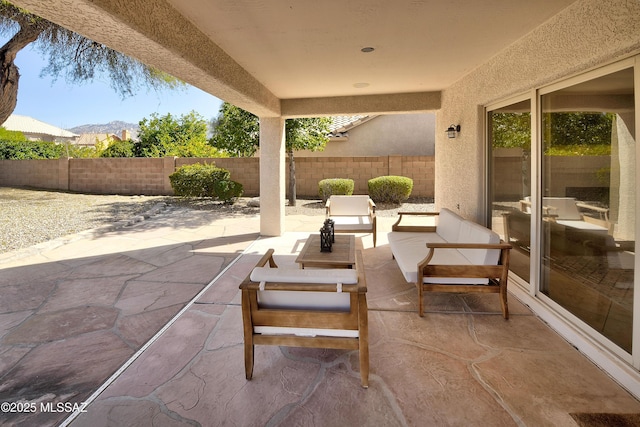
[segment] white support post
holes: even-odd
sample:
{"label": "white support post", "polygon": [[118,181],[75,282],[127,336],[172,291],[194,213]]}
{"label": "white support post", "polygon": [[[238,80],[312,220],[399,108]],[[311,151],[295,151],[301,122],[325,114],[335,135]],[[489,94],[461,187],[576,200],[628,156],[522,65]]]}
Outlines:
{"label": "white support post", "polygon": [[281,236],[284,232],[285,202],[285,121],[282,117],[262,117],[260,121],[260,234],[266,236]]}

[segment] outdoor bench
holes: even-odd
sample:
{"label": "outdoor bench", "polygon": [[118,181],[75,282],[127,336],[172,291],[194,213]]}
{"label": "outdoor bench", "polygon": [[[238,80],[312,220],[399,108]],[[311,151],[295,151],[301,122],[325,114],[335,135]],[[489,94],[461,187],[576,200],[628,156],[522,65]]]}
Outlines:
{"label": "outdoor bench", "polygon": [[[464,219],[448,209],[444,208],[439,212],[401,212],[388,237],[392,254],[407,282],[413,283],[417,286],[419,298],[419,316],[424,316],[424,292],[449,292],[462,293],[475,292],[499,294],[503,318],[508,319],[507,290],[510,251],[511,245],[503,242],[498,234],[476,223]],[[403,218],[416,215],[435,217],[437,224],[432,226],[401,225]]]}

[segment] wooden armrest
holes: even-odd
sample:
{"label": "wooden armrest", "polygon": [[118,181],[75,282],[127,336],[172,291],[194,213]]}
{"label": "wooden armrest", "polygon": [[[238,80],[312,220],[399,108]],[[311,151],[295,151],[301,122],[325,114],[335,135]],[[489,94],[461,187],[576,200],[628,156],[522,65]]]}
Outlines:
{"label": "wooden armrest", "polygon": [[431,217],[439,215],[439,212],[402,212],[398,212],[398,220],[394,223],[392,227],[392,231],[407,231],[411,232],[415,231],[420,232],[435,232],[436,228],[435,226],[411,226],[399,225],[402,220],[403,216],[431,216]]}
{"label": "wooden armrest", "polygon": [[269,267],[274,268],[278,268],[273,258],[274,249],[269,249],[263,256],[260,260],[256,265],[256,267],[264,267],[267,263],[268,262],[269,263]]}
{"label": "wooden armrest", "polygon": [[374,201],[371,199],[369,199],[369,206],[375,216],[375,210],[376,206]]}
{"label": "wooden armrest", "polygon": [[601,219],[608,222],[609,218],[608,217],[609,212],[609,208],[605,208],[588,204],[580,202],[576,203],[576,207],[582,208],[593,211],[599,213]]}
{"label": "wooden armrest", "polygon": [[[458,249],[498,249],[502,251],[506,251],[506,267],[508,270],[508,258],[509,250],[512,249],[512,245],[501,240],[501,243],[495,244],[467,243],[427,243],[426,246],[429,250],[428,255],[418,263],[418,271],[428,266],[432,267],[434,266],[429,264],[434,254],[435,249],[441,248]],[[498,264],[496,265],[446,265],[445,268],[450,270],[452,273],[450,277],[464,277],[460,275],[464,273],[464,269],[481,270],[484,268],[494,269],[496,267],[505,267]],[[473,275],[471,276],[463,276],[466,277],[474,277]],[[501,256],[503,260],[505,259]]]}

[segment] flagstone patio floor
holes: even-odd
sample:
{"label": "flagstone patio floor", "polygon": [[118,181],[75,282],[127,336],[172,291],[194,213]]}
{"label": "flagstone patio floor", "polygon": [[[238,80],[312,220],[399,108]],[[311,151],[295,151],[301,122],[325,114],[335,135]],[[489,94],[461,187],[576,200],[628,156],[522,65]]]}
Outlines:
{"label": "flagstone patio floor", "polygon": [[379,218],[378,245],[373,249],[371,235],[358,235],[357,246],[363,252],[368,290],[371,377],[369,389],[360,388],[357,352],[341,350],[257,347],[253,381],[244,378],[241,312],[238,285],[265,251],[274,247],[278,264],[292,265],[308,234],[317,230],[324,218],[304,215],[286,216],[286,233],[279,237],[259,237],[259,216],[219,216],[212,212],[177,209],[125,228],[70,239],[63,244],[45,245],[23,257],[0,256],[0,396],[2,425],[137,426],[228,425],[251,426],[301,425],[306,426],[365,425],[380,426],[485,425],[576,426],[570,414],[582,412],[640,413],[640,402],[549,328],[514,297],[510,296],[511,319],[502,319],[496,295],[428,295],[425,318],[417,316],[417,291],[406,282],[393,260],[385,238],[394,218]]}

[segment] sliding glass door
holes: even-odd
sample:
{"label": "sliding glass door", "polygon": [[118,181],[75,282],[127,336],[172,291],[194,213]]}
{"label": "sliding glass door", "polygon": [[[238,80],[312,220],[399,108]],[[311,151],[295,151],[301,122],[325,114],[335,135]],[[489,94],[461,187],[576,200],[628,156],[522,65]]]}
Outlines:
{"label": "sliding glass door", "polygon": [[528,282],[530,278],[531,224],[530,206],[531,186],[531,103],[529,99],[497,108],[488,112],[488,126],[490,157],[490,216],[492,229],[501,235],[502,239],[515,247],[511,254],[510,270]]}
{"label": "sliding glass door", "polygon": [[633,60],[626,65],[612,66],[572,80],[550,86],[520,100],[495,105],[487,110],[488,159],[488,208],[492,228],[514,246],[511,252],[511,271],[529,285],[527,291],[594,337],[627,360],[631,360],[633,332],[635,270],[636,202],[636,116]]}
{"label": "sliding glass door", "polygon": [[636,164],[634,85],[633,67],[619,71],[546,93],[540,97],[541,110],[542,196],[538,203],[542,210],[541,292],[627,352],[631,353],[632,335],[635,248]]}

